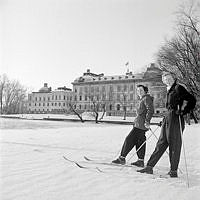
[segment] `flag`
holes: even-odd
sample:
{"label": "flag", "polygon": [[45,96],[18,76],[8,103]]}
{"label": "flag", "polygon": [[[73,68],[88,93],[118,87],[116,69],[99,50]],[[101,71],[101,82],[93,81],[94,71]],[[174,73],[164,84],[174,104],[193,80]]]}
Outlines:
{"label": "flag", "polygon": [[129,63],[128,61],[125,65],[127,66]]}

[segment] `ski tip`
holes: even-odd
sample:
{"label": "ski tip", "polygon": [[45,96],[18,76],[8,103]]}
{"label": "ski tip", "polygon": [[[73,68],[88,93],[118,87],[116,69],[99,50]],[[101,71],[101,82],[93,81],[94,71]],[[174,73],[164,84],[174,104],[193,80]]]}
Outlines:
{"label": "ski tip", "polygon": [[92,160],[85,156],[84,155],[84,159],[88,161],[92,161]]}
{"label": "ski tip", "polygon": [[80,168],[84,168],[82,169],[87,168],[83,166],[76,162],[73,162]]}
{"label": "ski tip", "polygon": [[70,162],[74,162],[73,161],[64,156],[63,157],[64,159]]}
{"label": "ski tip", "polygon": [[97,170],[102,173],[103,171],[97,167],[96,168]]}

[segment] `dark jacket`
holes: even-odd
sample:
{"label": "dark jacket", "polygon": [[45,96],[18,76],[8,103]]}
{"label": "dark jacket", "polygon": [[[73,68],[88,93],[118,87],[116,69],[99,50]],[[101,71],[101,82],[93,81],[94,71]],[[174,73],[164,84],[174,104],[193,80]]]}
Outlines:
{"label": "dark jacket", "polygon": [[[190,94],[183,86],[179,84],[175,81],[173,85],[171,87],[167,94],[167,98],[166,107],[168,110],[172,109],[180,112],[184,115],[190,112],[190,110],[194,109],[196,102],[196,100],[193,95]],[[181,112],[181,109],[183,105],[184,101],[188,102],[187,103],[183,110]]]}
{"label": "dark jacket", "polygon": [[153,115],[154,111],[153,101],[153,97],[152,97],[148,94],[147,94],[143,96],[139,101],[138,105],[136,109],[136,113],[137,115],[134,121],[134,127],[144,130],[146,130],[148,129],[144,126],[145,122],[150,123],[150,121]]}

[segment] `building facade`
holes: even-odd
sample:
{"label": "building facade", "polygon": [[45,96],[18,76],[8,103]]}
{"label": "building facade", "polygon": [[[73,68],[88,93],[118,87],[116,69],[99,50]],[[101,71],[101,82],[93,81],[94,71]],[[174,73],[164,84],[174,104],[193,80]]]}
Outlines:
{"label": "building facade", "polygon": [[53,91],[48,87],[47,83],[37,92],[33,92],[28,95],[28,113],[71,113],[71,107],[79,112],[89,112],[94,111],[94,108],[98,106],[98,112],[105,111],[107,116],[123,116],[126,111],[126,116],[134,116],[136,111],[136,106],[138,99],[136,91],[137,85],[142,84],[148,87],[150,95],[154,97],[154,101],[155,113],[159,114],[165,112],[165,100],[167,91],[166,86],[162,83],[162,79],[161,70],[154,65],[156,64],[150,64],[145,73],[133,74],[132,72],[128,72],[124,75],[105,76],[104,74],[99,74],[91,73],[89,69],[82,76],[77,78],[72,82],[73,90],[65,87],[60,87]]}
{"label": "building facade", "polygon": [[97,74],[91,73],[89,69],[80,77],[74,80],[73,84],[74,100],[75,104],[78,109],[84,111],[91,111],[97,102],[101,102],[102,108],[103,110],[103,105],[106,109],[106,114],[110,116],[117,116],[122,115],[126,111],[126,116],[135,116],[135,111],[136,105],[138,101],[136,91],[137,85],[142,84],[149,88],[149,92],[154,98],[155,113],[159,114],[165,112],[165,100],[167,91],[166,86],[162,83],[162,79],[161,70],[154,65],[156,64],[151,64],[144,73],[136,74],[131,73],[133,72],[128,72],[124,75],[108,76],[104,76],[104,74]]}
{"label": "building facade", "polygon": [[37,92],[33,92],[30,94],[28,94],[28,113],[65,113],[68,109],[69,111],[69,103],[72,99],[73,97],[73,93],[71,89],[64,87],[60,87],[53,91],[52,92],[51,87],[48,87],[47,83],[44,83],[44,86]]}

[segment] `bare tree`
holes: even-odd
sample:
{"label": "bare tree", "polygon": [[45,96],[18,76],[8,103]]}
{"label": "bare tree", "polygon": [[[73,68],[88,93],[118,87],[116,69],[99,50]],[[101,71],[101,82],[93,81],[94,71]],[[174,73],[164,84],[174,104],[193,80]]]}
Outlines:
{"label": "bare tree", "polygon": [[160,48],[157,54],[157,60],[162,70],[163,69],[175,73],[176,73],[178,80],[186,85],[186,86],[193,94],[199,95],[200,93],[200,38],[199,25],[200,27],[199,19],[197,15],[197,11],[200,12],[198,5],[193,2],[191,2],[188,10],[183,5],[177,13],[176,34],[170,39],[166,40],[164,45]]}
{"label": "bare tree", "polygon": [[83,110],[82,112],[79,108],[78,110],[77,101],[77,97],[76,96],[72,97],[73,99],[69,100],[71,101],[67,103],[70,109],[70,111],[71,111],[76,115],[77,115],[81,122],[83,123],[84,121],[82,116]]}
{"label": "bare tree", "polygon": [[18,82],[20,81],[13,80],[15,81],[10,81],[5,74],[1,78],[0,89],[1,89],[0,93],[1,101],[1,115],[2,113],[7,114],[15,114],[24,112],[24,110],[26,106],[27,89]]}
{"label": "bare tree", "polygon": [[123,111],[124,115],[123,116],[123,120],[126,120],[127,112],[127,106],[128,108],[127,101],[128,96],[127,91],[127,87],[128,86],[124,85],[122,91],[121,91],[119,99],[118,98],[119,101],[122,106]]}
{"label": "bare tree", "polygon": [[101,120],[103,119],[106,112],[106,102],[107,102],[106,98],[106,94],[104,92],[102,95],[101,103],[100,103],[102,114],[100,118],[98,119]]}
{"label": "bare tree", "polygon": [[90,101],[90,105],[91,103],[90,107],[92,112],[92,115],[95,119],[95,123],[98,123],[99,117],[99,113],[101,109],[101,102],[98,95],[92,95],[88,96],[88,97]]}
{"label": "bare tree", "polygon": [[4,96],[5,88],[8,82],[8,78],[6,74],[4,74],[0,76],[0,111],[2,115],[3,113],[3,100]]}

